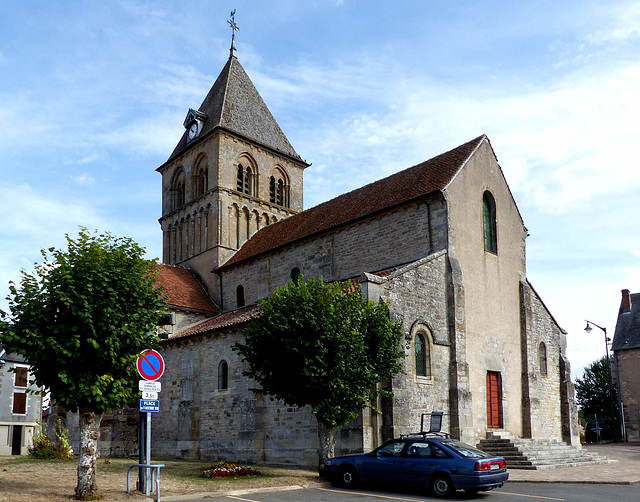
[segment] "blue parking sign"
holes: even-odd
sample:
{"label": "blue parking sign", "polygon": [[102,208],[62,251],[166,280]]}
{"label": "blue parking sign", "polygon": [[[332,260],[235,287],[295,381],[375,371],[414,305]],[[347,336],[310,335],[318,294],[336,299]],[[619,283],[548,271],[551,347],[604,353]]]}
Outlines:
{"label": "blue parking sign", "polygon": [[147,400],[141,399],[140,402],[140,407],[139,411],[142,412],[159,412],[159,401],[157,400]]}

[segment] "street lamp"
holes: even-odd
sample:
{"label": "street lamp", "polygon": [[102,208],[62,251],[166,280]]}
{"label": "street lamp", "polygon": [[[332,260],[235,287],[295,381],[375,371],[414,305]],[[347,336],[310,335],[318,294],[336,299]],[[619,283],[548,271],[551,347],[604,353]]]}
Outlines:
{"label": "street lamp", "polygon": [[617,421],[617,415],[614,404],[612,378],[610,361],[609,354],[608,345],[611,339],[607,337],[607,333],[606,328],[602,327],[591,321],[586,320],[587,324],[585,328],[584,327],[585,332],[590,333],[592,330],[591,324],[604,332],[605,343],[606,357],[606,361],[608,372],[608,382],[609,390],[610,402],[612,417],[614,421],[614,439],[618,440]]}

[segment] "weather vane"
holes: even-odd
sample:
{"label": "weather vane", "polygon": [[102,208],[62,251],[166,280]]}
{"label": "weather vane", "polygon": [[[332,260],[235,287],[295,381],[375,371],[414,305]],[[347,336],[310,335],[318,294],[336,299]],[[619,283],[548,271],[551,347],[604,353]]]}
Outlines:
{"label": "weather vane", "polygon": [[239,29],[235,21],[235,17],[236,9],[234,9],[230,14],[230,19],[228,20],[227,21],[230,26],[232,29],[232,41],[235,37],[235,31]]}

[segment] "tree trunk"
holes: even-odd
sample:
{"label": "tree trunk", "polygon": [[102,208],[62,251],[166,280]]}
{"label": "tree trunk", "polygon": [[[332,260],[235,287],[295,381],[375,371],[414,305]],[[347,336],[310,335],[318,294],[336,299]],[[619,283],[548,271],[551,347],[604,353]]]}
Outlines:
{"label": "tree trunk", "polygon": [[318,420],[318,449],[317,449],[319,460],[318,468],[320,475],[323,475],[325,463],[328,458],[333,457],[334,451],[334,447],[333,428],[327,424]]}
{"label": "tree trunk", "polygon": [[97,442],[99,437],[99,426],[101,421],[102,415],[86,410],[80,410],[79,416],[80,428],[80,450],[77,474],[77,486],[75,490],[77,499],[85,500],[96,496],[98,492],[96,477],[96,469],[98,454]]}

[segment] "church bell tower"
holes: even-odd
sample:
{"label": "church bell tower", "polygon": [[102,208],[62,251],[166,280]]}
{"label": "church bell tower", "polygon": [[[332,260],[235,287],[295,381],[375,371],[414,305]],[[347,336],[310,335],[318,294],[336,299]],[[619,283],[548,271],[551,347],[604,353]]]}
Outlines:
{"label": "church bell tower", "polygon": [[[198,274],[215,300],[219,302],[217,276],[211,272],[223,264],[255,233],[265,226],[303,210],[303,170],[309,166],[295,151],[277,123],[237,58],[233,36],[230,57],[198,110],[189,109],[184,122],[185,132],[167,161],[156,170],[162,174],[162,216],[159,220],[163,234],[163,263],[187,266]],[[231,27],[236,29],[232,16]]]}

